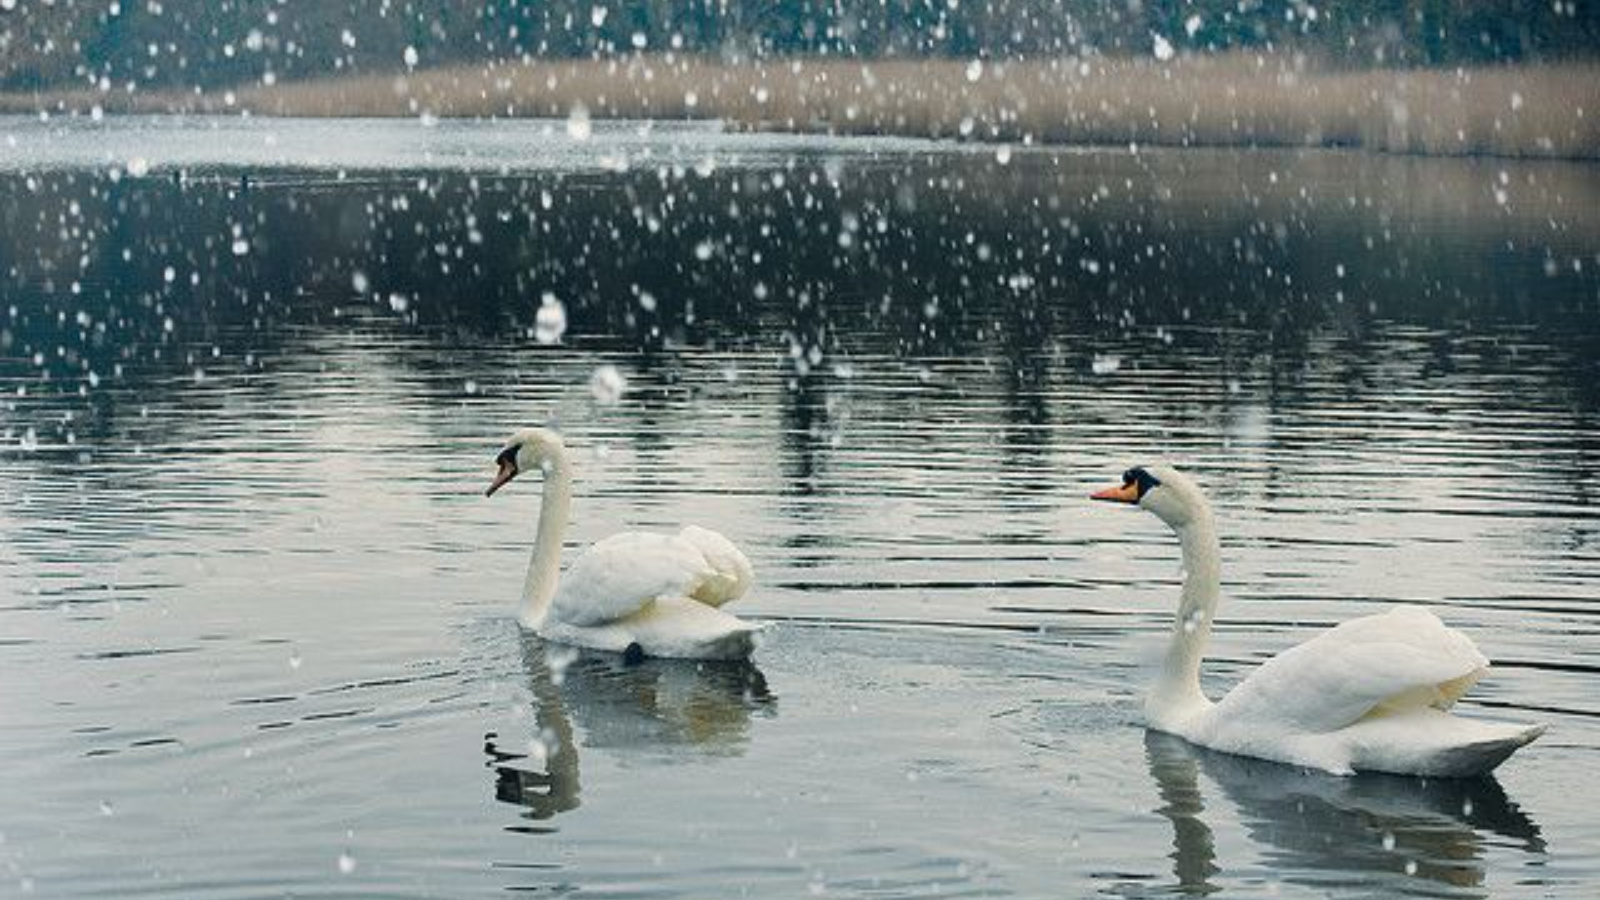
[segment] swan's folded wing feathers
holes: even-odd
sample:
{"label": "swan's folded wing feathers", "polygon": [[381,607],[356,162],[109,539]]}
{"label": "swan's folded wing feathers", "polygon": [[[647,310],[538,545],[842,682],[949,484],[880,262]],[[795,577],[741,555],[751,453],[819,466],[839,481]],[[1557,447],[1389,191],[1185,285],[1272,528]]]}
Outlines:
{"label": "swan's folded wing feathers", "polygon": [[658,598],[690,596],[715,574],[702,555],[674,536],[637,532],[616,534],[592,545],[570,566],[562,578],[550,612],[555,620],[576,627],[595,627],[633,615]]}
{"label": "swan's folded wing feathers", "polygon": [[1371,714],[1423,706],[1446,708],[1487,668],[1488,662],[1467,637],[1446,627],[1433,613],[1415,607],[1399,607],[1389,612],[1348,621],[1267,661],[1217,704],[1218,720],[1241,722],[1259,717],[1307,732],[1324,732],[1343,728]]}
{"label": "swan's folded wing feathers", "polygon": [[691,525],[682,529],[677,537],[701,554],[715,574],[688,595],[711,606],[719,606],[737,599],[745,594],[753,582],[753,569],[747,557],[728,538],[714,531]]}

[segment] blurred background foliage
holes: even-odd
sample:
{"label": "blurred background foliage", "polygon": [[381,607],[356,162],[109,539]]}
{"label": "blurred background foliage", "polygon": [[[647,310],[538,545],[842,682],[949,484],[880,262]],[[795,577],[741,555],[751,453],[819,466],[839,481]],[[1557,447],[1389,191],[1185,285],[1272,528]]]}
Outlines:
{"label": "blurred background foliage", "polygon": [[1593,57],[1600,46],[1600,3],[1584,0],[1523,3],[1506,0],[1365,0],[1318,5],[1302,0],[632,0],[139,0],[0,0],[0,89],[23,90],[72,87],[190,89],[400,71],[413,67],[533,57],[567,58],[671,51],[734,60],[805,55],[870,58],[935,56],[990,59],[1256,50],[1302,54],[1319,64],[1335,67],[1458,65]]}

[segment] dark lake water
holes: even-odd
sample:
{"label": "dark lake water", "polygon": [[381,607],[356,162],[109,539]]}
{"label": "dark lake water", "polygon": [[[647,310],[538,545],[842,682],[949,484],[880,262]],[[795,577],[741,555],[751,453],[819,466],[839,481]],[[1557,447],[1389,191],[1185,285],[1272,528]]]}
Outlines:
{"label": "dark lake water", "polygon": [[[562,124],[0,119],[0,897],[846,896],[1594,897],[1600,881],[1600,313],[1600,169],[1591,166],[1269,151],[1072,150],[725,134],[710,126],[598,125],[581,141]],[[1185,465],[1211,491],[1223,529],[1225,598],[1206,676],[1212,694],[1316,629],[1396,603],[1427,603],[1496,661],[1463,713],[1549,722],[1550,733],[1481,783],[1327,776],[1199,752],[1139,728],[1139,700],[1176,605],[1178,549],[1157,520],[1084,499],[1130,465],[1163,459]],[[513,615],[531,542],[537,483],[482,498],[504,435],[530,423],[559,425],[580,463],[572,540],[698,521],[738,539],[759,575],[742,613],[772,624],[753,666],[626,665],[522,636]],[[547,293],[566,310],[559,344],[536,319]],[[619,399],[592,384],[609,365],[627,384]]]}

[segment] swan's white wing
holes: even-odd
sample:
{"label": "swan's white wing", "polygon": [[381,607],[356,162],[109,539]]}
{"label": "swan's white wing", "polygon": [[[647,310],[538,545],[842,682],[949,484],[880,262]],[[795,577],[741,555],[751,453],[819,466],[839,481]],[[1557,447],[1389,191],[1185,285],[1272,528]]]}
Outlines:
{"label": "swan's white wing", "polygon": [[690,525],[680,531],[678,538],[698,550],[714,574],[688,595],[706,604],[719,607],[744,595],[753,581],[753,569],[747,557],[728,539],[715,531]]}
{"label": "swan's white wing", "polygon": [[675,536],[636,532],[613,535],[592,545],[564,572],[551,608],[550,619],[570,626],[594,627],[632,616],[657,598],[691,596],[717,574],[698,549]]}
{"label": "swan's white wing", "polygon": [[1369,715],[1423,707],[1448,708],[1487,669],[1488,661],[1465,635],[1448,628],[1432,613],[1416,607],[1398,607],[1391,611],[1346,622],[1269,660],[1217,704],[1212,720],[1232,727],[1269,725],[1278,730],[1317,733],[1341,729]]}

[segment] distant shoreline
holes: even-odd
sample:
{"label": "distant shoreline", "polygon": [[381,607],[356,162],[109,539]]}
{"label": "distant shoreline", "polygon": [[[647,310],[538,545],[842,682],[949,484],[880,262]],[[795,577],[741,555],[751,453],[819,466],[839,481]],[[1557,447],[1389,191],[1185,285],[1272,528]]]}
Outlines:
{"label": "distant shoreline", "polygon": [[1600,160],[1600,63],[1559,63],[1456,69],[1318,71],[1279,57],[1238,54],[1169,60],[1094,58],[985,63],[957,60],[881,60],[798,59],[736,64],[689,57],[641,56],[615,60],[548,61],[420,70],[402,74],[367,75],[192,93],[68,91],[0,94],[0,113],[200,113],[308,117],[568,118],[717,119],[748,130],[950,138],[1001,143],[1194,147],[1342,147],[1403,154]]}

